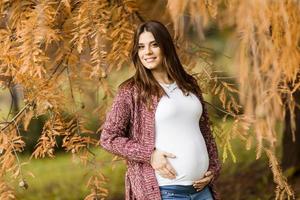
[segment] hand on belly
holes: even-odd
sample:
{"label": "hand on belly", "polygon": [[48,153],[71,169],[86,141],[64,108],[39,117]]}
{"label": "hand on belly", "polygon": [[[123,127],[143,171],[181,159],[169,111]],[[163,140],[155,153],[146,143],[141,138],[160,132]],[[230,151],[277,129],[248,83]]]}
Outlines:
{"label": "hand on belly", "polygon": [[175,151],[170,150],[167,152],[171,152],[176,155],[176,159],[171,159],[167,158],[170,164],[176,172],[176,181],[189,182],[198,180],[203,177],[205,173],[208,169],[209,161],[208,157],[204,154],[198,154],[190,152],[186,152],[183,150],[175,152]]}
{"label": "hand on belly", "polygon": [[204,177],[202,179],[198,180],[193,183],[193,187],[198,191],[201,191],[204,187],[210,183],[213,178],[213,173],[211,171],[207,171],[204,175]]}
{"label": "hand on belly", "polygon": [[159,175],[165,178],[171,179],[175,179],[177,174],[175,170],[168,160],[167,158],[176,158],[176,156],[170,153],[156,149],[155,149],[151,156],[151,165],[155,171],[156,170],[159,174]]}

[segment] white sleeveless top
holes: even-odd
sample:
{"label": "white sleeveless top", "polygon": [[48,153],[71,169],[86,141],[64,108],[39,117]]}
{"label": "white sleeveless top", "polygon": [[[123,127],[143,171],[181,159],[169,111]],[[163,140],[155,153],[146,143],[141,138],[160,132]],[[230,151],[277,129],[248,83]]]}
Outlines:
{"label": "white sleeveless top", "polygon": [[190,93],[189,96],[184,96],[183,92],[178,88],[175,82],[171,84],[164,84],[160,83],[161,85],[169,96],[164,95],[159,101],[155,115],[155,132],[156,136],[155,141],[155,147],[159,150],[165,151],[176,155],[176,158],[167,158],[177,173],[176,179],[168,179],[161,177],[156,171],[156,176],[159,186],[170,185],[192,185],[194,181],[198,180],[203,177],[209,166],[209,159],[206,145],[199,126],[199,121],[202,114],[202,105],[198,98],[194,94]]}

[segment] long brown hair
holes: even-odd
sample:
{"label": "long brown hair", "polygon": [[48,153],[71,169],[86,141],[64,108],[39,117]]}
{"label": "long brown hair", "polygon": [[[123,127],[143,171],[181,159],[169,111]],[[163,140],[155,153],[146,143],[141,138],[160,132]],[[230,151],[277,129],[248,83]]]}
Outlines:
{"label": "long brown hair", "polygon": [[139,25],[134,34],[134,38],[133,45],[131,53],[131,57],[134,65],[136,69],[134,76],[132,77],[137,87],[140,94],[139,98],[145,103],[149,106],[152,100],[151,95],[160,96],[166,93],[164,91],[152,74],[150,70],[144,67],[139,58],[138,53],[138,47],[139,37],[142,32],[147,31],[152,33],[158,45],[161,49],[164,57],[163,62],[163,66],[167,73],[169,78],[177,83],[178,87],[182,90],[185,95],[189,95],[188,92],[197,93],[198,91],[198,86],[196,80],[190,75],[185,71],[180,61],[176,52],[172,38],[166,27],[161,23],[157,21],[152,20],[143,23]]}

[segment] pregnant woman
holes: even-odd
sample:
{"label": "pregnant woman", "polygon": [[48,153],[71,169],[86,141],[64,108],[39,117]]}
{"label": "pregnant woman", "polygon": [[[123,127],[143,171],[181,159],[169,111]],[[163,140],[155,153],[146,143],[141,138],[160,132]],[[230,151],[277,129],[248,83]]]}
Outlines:
{"label": "pregnant woman", "polygon": [[208,115],[204,105],[201,91],[195,79],[185,71],[178,57],[171,37],[166,27],[158,21],[149,21],[139,25],[135,32],[131,57],[136,70],[134,75],[120,85],[112,106],[101,129],[101,146],[108,151],[125,158],[127,162],[127,169],[125,178],[126,200],[164,200],[168,199],[177,200],[206,200],[219,199],[215,189],[214,182],[219,173],[220,169],[216,145],[210,129]]}

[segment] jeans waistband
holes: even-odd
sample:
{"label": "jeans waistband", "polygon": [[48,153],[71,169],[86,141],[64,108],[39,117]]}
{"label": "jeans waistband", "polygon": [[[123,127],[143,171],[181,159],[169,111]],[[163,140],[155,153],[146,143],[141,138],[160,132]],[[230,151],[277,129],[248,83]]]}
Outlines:
{"label": "jeans waistband", "polygon": [[169,185],[165,186],[160,186],[160,191],[166,191],[179,194],[192,194],[197,193],[196,189],[191,185],[186,185],[188,186],[182,185]]}

